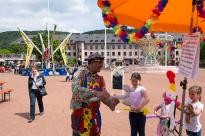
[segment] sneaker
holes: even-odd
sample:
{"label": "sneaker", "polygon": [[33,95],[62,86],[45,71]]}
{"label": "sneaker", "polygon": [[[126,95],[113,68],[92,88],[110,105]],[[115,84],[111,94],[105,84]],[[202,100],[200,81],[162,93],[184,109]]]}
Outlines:
{"label": "sneaker", "polygon": [[30,123],[35,120],[32,118],[31,117],[28,121],[28,123]]}
{"label": "sneaker", "polygon": [[40,112],[39,116],[40,115],[41,117],[44,113],[45,112]]}

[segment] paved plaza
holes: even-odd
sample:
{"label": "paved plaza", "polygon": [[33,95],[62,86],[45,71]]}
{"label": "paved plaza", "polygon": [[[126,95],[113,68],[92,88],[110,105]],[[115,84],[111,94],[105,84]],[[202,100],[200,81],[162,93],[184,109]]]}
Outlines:
{"label": "paved plaza", "polygon": [[[11,94],[11,101],[1,102],[0,105],[0,136],[71,136],[71,126],[70,128],[71,121],[70,117],[72,110],[70,110],[69,105],[71,97],[71,82],[65,82],[65,76],[52,76],[46,77],[47,84],[46,86],[48,93],[48,95],[44,97],[45,114],[42,116],[38,116],[38,108],[36,105],[36,117],[35,121],[31,123],[27,123],[28,119],[29,111],[29,102],[27,82],[27,76],[14,75],[11,73],[0,73],[0,81],[8,82],[4,86],[4,88],[14,88],[14,90]],[[102,104],[101,107],[102,119],[103,123],[102,128],[102,136],[129,136],[130,134],[128,115],[128,111],[120,110],[126,106],[119,104],[116,108],[119,112],[112,112],[106,107]],[[148,106],[152,109],[159,104],[162,100],[162,93],[168,89],[169,82],[165,75],[161,73],[159,74],[155,73],[155,74],[148,73],[146,74],[142,74],[142,83],[146,88],[151,100]],[[198,78],[194,80],[188,80],[188,87],[195,84],[202,86],[203,90],[202,97],[202,102],[205,103],[205,83],[205,70],[200,70]],[[148,119],[146,125],[146,136],[155,136],[157,128],[158,120],[156,117],[155,119]],[[99,74],[104,76],[106,84],[108,91],[112,94],[117,94],[122,92],[119,90],[111,90],[111,71],[103,71]],[[177,73],[176,77],[176,81],[177,91],[181,100],[182,88],[178,85],[182,79],[183,81],[183,76]],[[125,73],[125,83],[130,85],[130,73]],[[204,129],[205,125],[205,112],[203,112],[201,119]],[[202,135],[205,135],[205,131],[204,130]]]}

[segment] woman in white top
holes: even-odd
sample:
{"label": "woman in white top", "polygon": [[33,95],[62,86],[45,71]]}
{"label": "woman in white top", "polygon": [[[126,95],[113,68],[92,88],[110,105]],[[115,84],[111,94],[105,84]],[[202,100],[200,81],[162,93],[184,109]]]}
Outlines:
{"label": "woman in white top", "polygon": [[29,96],[30,100],[30,117],[29,122],[32,122],[35,118],[35,104],[36,98],[37,98],[40,114],[41,115],[43,115],[44,111],[44,109],[42,97],[40,94],[39,88],[45,88],[45,85],[46,83],[45,79],[43,75],[39,75],[38,71],[36,67],[32,67],[31,70],[31,76],[29,76],[28,81]]}

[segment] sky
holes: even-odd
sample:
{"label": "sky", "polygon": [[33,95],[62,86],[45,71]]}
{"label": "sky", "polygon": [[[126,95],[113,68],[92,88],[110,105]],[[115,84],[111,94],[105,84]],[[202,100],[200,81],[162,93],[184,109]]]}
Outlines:
{"label": "sky", "polygon": [[[97,7],[97,0],[0,0],[0,32],[9,31],[17,31],[17,27],[25,31],[25,30],[29,31],[36,30],[45,30],[48,23],[49,30],[53,30],[54,23],[57,25],[57,31],[74,32],[82,33],[87,31],[100,29],[104,29],[104,26],[101,14],[101,10]],[[48,8],[48,2],[49,4],[49,11]]]}

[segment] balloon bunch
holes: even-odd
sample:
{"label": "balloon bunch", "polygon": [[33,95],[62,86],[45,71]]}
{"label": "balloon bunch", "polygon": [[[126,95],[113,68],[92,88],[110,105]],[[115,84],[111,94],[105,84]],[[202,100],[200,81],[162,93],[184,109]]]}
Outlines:
{"label": "balloon bunch", "polygon": [[128,33],[127,28],[126,26],[123,26],[119,24],[115,15],[113,11],[110,9],[111,5],[109,1],[110,0],[98,0],[98,4],[99,6],[102,10],[102,15],[105,26],[109,28],[112,28],[116,36],[117,35],[123,42],[130,43],[136,43],[138,39],[139,39],[143,38],[146,33],[148,33],[152,23],[153,23],[154,20],[157,20],[161,13],[164,9],[166,6],[168,2],[168,0],[159,0],[159,1],[156,7],[152,10],[152,14],[150,18],[145,22],[144,26],[141,27],[139,31],[134,32],[130,34]]}
{"label": "balloon bunch", "polygon": [[168,0],[160,0],[157,5],[152,11],[153,13],[152,17],[154,17],[156,19],[160,16],[166,6],[168,2]]}
{"label": "balloon bunch", "polygon": [[199,26],[195,26],[193,29],[193,33],[198,32],[200,32],[202,35],[203,32],[201,27]]}
{"label": "balloon bunch", "polygon": [[176,92],[175,77],[175,73],[172,71],[167,71],[167,73],[166,74],[169,81],[170,82],[169,87],[170,91],[172,92],[171,96],[174,97],[172,99],[166,98],[165,101],[168,100],[170,102],[174,100],[177,108],[178,106],[180,109],[181,104],[180,103],[176,98],[177,94]]}
{"label": "balloon bunch", "polygon": [[175,80],[175,73],[171,71],[167,71],[166,75],[169,81],[170,85],[169,84],[169,89],[174,92],[176,91]]}
{"label": "balloon bunch", "polygon": [[203,1],[205,0],[198,0],[197,2],[197,6],[198,16],[202,18],[205,18],[205,13],[204,2]]}

